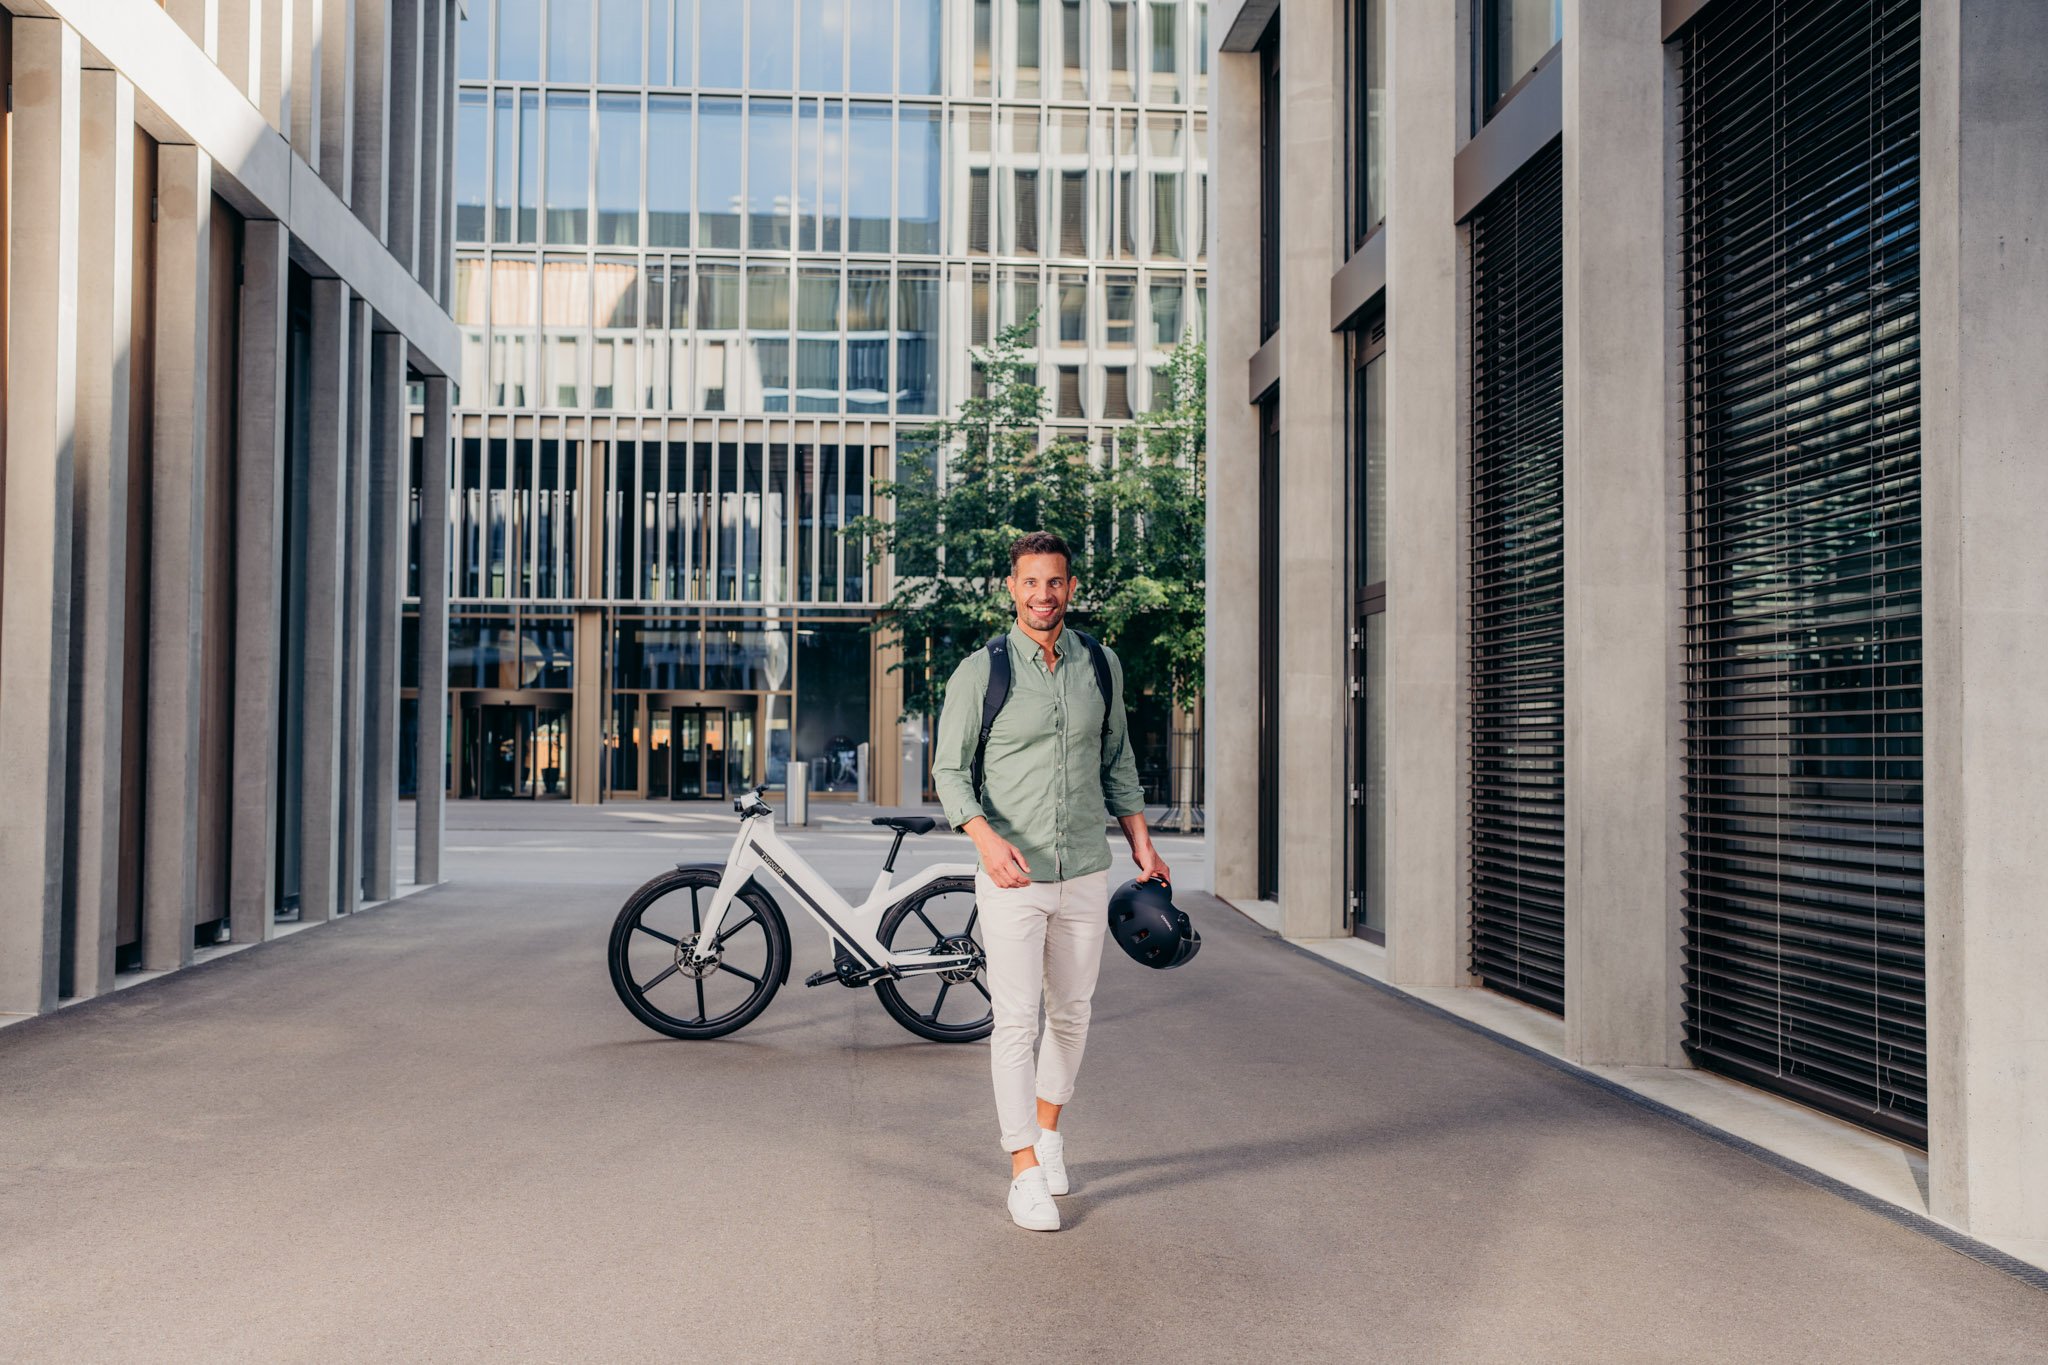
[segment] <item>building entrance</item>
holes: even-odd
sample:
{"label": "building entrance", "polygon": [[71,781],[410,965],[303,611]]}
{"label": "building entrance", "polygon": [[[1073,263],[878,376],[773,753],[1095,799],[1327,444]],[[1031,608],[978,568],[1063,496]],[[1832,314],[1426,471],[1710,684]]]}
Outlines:
{"label": "building entrance", "polygon": [[551,704],[492,703],[478,705],[465,721],[462,796],[486,799],[527,799],[569,796],[567,758],[569,712],[566,702]]}
{"label": "building entrance", "polygon": [[703,706],[668,707],[665,725],[658,716],[655,727],[655,770],[649,777],[658,784],[661,777],[663,738],[666,731],[666,792],[650,791],[650,795],[666,795],[673,800],[720,799],[747,786],[754,769],[754,710]]}

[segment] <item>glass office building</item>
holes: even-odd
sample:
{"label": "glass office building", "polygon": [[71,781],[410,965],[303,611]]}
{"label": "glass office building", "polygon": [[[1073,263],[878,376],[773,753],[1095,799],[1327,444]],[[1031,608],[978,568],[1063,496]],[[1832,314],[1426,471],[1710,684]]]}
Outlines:
{"label": "glass office building", "polygon": [[[1207,4],[1177,0],[479,0],[460,25],[453,312],[463,336],[450,519],[450,793],[463,797],[712,798],[747,782],[781,783],[796,760],[819,792],[854,791],[857,746],[896,753],[897,694],[866,630],[889,583],[843,527],[865,513],[902,437],[968,396],[968,353],[1005,325],[1034,315],[1049,425],[1083,435],[1101,460],[1116,459],[1123,426],[1153,400],[1168,352],[1204,313]],[[872,788],[877,799],[896,801],[893,758]]]}

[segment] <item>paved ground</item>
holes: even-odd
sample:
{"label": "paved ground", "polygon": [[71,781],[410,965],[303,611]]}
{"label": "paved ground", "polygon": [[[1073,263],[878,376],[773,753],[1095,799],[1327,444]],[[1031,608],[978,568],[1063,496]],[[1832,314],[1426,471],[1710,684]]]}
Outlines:
{"label": "paved ground", "polygon": [[[747,1031],[718,1043],[669,1042],[639,1027],[615,1001],[603,968],[604,931],[626,889],[702,840],[688,823],[640,828],[621,815],[460,808],[454,819],[456,885],[0,1033],[0,1357],[9,1360],[784,1360],[2037,1360],[2048,1356],[2048,1295],[1313,961],[1192,891],[1206,949],[1185,972],[1150,974],[1111,952],[1069,1138],[1077,1181],[1061,1234],[1026,1234],[1007,1223],[983,1049],[916,1042],[864,992],[788,987]],[[850,890],[864,886],[880,844],[818,833],[846,850],[825,865]],[[824,961],[822,937],[801,928],[796,977]]]}

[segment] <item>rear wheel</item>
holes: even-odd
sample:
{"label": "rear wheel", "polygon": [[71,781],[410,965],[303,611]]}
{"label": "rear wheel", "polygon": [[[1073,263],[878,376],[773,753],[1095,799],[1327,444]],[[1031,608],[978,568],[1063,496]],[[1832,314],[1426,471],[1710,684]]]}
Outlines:
{"label": "rear wheel", "polygon": [[944,952],[972,952],[972,966],[952,971],[911,974],[900,980],[879,979],[875,984],[876,994],[892,1016],[913,1034],[937,1042],[971,1042],[986,1038],[992,1033],[993,1019],[972,876],[938,879],[886,911],[878,927],[878,939],[891,952],[913,952],[936,948]]}
{"label": "rear wheel", "polygon": [[776,905],[762,888],[750,881],[738,893],[715,940],[704,941],[702,925],[721,877],[716,868],[683,868],[659,875],[634,892],[615,920],[608,955],[613,985],[628,1010],[651,1029],[677,1038],[708,1039],[735,1032],[765,1010],[785,976],[790,958],[789,933]]}

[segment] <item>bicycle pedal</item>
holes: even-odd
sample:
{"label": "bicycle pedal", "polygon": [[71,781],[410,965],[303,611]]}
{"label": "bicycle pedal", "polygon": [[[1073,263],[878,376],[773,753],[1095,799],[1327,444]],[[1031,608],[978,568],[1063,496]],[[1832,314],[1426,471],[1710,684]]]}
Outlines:
{"label": "bicycle pedal", "polygon": [[828,968],[813,973],[804,981],[805,987],[814,987],[840,980],[837,972],[833,969]]}

